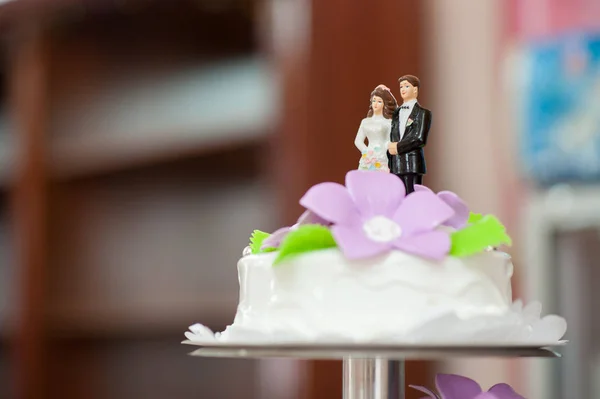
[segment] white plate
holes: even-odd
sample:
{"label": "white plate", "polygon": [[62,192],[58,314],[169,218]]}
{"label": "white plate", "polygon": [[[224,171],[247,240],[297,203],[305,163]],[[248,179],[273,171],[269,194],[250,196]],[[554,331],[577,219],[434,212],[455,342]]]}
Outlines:
{"label": "white plate", "polygon": [[249,358],[253,359],[264,358],[324,359],[335,360],[353,358],[395,360],[437,360],[446,358],[469,357],[561,357],[555,352],[549,347],[565,345],[565,341],[550,343],[523,343],[511,345],[497,343],[470,345],[397,345],[375,344],[330,344],[296,343],[277,344],[237,343],[217,343],[205,344],[189,341],[185,341],[182,343],[202,347],[191,353],[191,356],[237,358]]}
{"label": "white plate", "polygon": [[250,342],[204,342],[184,340],[182,344],[211,348],[252,349],[252,348],[269,349],[308,349],[312,350],[322,348],[333,349],[386,349],[403,350],[426,349],[529,349],[549,348],[565,346],[569,341],[563,340],[556,342],[480,342],[471,344],[467,344],[458,342],[436,343],[420,343],[416,344],[384,342],[378,343],[363,343],[357,342],[353,343],[309,342],[284,342],[272,343]]}

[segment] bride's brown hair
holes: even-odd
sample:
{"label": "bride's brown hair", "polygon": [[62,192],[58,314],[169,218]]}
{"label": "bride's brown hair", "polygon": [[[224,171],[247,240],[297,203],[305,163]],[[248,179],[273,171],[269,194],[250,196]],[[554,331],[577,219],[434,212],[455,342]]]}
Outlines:
{"label": "bride's brown hair", "polygon": [[373,97],[376,96],[382,98],[384,103],[383,114],[384,118],[388,119],[392,118],[393,114],[397,107],[397,102],[390,89],[383,85],[378,85],[372,92],[370,96],[370,103],[368,112],[367,117],[371,117],[373,114],[372,104],[371,102]]}

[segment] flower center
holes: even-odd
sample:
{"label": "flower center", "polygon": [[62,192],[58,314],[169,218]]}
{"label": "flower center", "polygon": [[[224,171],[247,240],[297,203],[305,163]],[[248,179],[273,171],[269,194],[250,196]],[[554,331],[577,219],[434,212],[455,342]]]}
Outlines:
{"label": "flower center", "polygon": [[399,237],[402,232],[401,228],[395,221],[383,216],[375,216],[364,223],[363,228],[368,238],[374,241],[381,242],[389,242]]}

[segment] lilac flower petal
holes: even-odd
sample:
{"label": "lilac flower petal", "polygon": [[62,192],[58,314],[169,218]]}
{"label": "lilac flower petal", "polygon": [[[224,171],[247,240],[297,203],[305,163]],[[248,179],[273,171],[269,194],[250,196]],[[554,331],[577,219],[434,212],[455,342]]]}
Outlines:
{"label": "lilac flower petal", "polygon": [[431,398],[432,399],[439,399],[439,396],[437,395],[433,392],[425,387],[421,386],[409,385],[409,387],[415,389],[428,395],[427,399]]}
{"label": "lilac flower petal", "polygon": [[276,248],[280,246],[281,242],[289,232],[292,229],[289,227],[284,227],[274,231],[271,235],[264,239],[261,246],[261,250],[267,248]]}
{"label": "lilac flower petal", "polygon": [[466,226],[470,213],[468,206],[466,204],[459,196],[452,192],[448,191],[442,191],[438,193],[438,197],[440,198],[448,205],[454,210],[454,215],[443,224],[452,227],[456,229],[460,229]]}
{"label": "lilac flower petal", "polygon": [[360,220],[358,211],[350,195],[345,187],[337,183],[328,182],[318,184],[309,189],[300,200],[300,204],[320,217],[329,222],[344,225],[350,225],[357,224]]}
{"label": "lilac flower petal", "polygon": [[335,225],[331,227],[332,235],[346,258],[351,259],[356,259],[370,257],[383,253],[391,248],[391,243],[387,242],[377,242],[370,239],[365,235],[360,225],[351,226]]}
{"label": "lilac flower petal", "polygon": [[433,230],[454,215],[453,209],[433,193],[424,191],[414,192],[407,196],[400,207],[393,216],[393,220],[397,222],[402,229],[402,233],[404,237],[424,232]]}
{"label": "lilac flower petal", "polygon": [[310,210],[306,210],[298,219],[297,221],[297,225],[310,224],[314,224],[329,225],[328,221],[322,218],[315,213]]}
{"label": "lilac flower petal", "polygon": [[400,237],[394,241],[393,246],[398,249],[415,255],[437,260],[443,260],[450,250],[451,242],[449,234],[442,231],[433,231],[425,233],[407,237]]}
{"label": "lilac flower petal", "polygon": [[415,184],[414,187],[414,192],[425,191],[434,193],[433,192],[429,187],[423,185]]}
{"label": "lilac flower petal", "polygon": [[391,218],[402,202],[405,196],[405,187],[401,179],[394,175],[389,173],[371,172],[360,170],[354,170],[346,173],[346,186],[348,191],[360,213],[363,218],[370,218],[374,216],[381,215]]}
{"label": "lilac flower petal", "polygon": [[488,392],[494,395],[498,399],[525,399],[524,397],[514,391],[509,385],[504,383],[499,383],[501,384],[497,384],[490,388]]}
{"label": "lilac flower petal", "polygon": [[475,399],[482,391],[481,387],[474,381],[466,377],[450,374],[438,374],[436,377],[436,386],[441,395],[442,399]]}
{"label": "lilac flower petal", "polygon": [[476,399],[503,399],[499,397],[498,397],[492,393],[487,392],[483,392],[480,394],[473,398]]}

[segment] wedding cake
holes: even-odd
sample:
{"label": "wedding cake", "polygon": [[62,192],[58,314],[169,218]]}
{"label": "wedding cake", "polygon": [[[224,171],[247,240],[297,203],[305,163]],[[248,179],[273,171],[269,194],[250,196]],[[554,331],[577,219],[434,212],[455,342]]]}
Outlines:
{"label": "wedding cake", "polygon": [[566,332],[566,320],[556,315],[541,316],[541,305],[535,302],[525,306],[519,301],[513,302],[511,284],[513,266],[510,256],[497,249],[512,242],[497,217],[472,212],[459,196],[449,191],[435,192],[418,183],[408,195],[402,181],[395,174],[356,169],[347,173],[344,185],[333,183],[322,183],[311,187],[299,201],[306,210],[293,226],[282,228],[270,234],[256,230],[237,265],[240,287],[239,303],[234,321],[222,332],[215,334],[203,325],[195,323],[185,335],[191,343],[215,345],[280,343],[441,344],[484,344],[549,345],[559,342]]}

